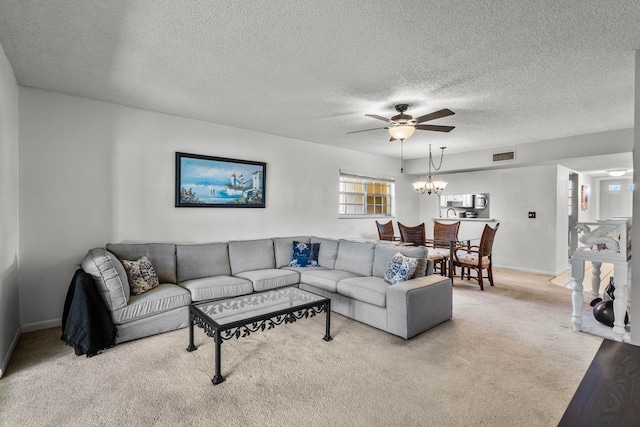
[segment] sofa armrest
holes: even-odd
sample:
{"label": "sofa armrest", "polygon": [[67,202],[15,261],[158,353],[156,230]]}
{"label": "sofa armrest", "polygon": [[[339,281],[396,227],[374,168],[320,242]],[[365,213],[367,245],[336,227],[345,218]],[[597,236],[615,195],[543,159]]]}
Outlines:
{"label": "sofa armrest", "polygon": [[82,262],[82,269],[87,273],[92,276],[98,291],[110,313],[114,316],[114,312],[122,309],[127,306],[128,300],[130,295],[129,290],[129,285],[125,269],[115,255],[103,248],[95,248],[88,251]]}
{"label": "sofa armrest", "polygon": [[409,280],[387,287],[387,328],[388,332],[408,339],[445,321],[452,317],[452,282],[450,278],[434,274]]}

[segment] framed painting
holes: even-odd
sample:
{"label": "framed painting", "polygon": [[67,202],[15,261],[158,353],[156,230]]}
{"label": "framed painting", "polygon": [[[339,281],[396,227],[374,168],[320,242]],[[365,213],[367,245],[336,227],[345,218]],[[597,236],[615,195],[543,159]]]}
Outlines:
{"label": "framed painting", "polygon": [[581,185],[580,194],[581,210],[587,210],[588,208],[589,192],[589,186],[585,185]]}
{"label": "framed painting", "polygon": [[175,207],[220,207],[243,208],[265,208],[265,195],[266,163],[176,152],[175,179]]}

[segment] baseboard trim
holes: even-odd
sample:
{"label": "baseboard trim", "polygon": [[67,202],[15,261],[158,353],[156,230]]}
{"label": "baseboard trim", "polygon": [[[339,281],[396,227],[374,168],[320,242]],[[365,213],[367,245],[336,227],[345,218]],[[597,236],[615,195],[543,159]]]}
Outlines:
{"label": "baseboard trim", "polygon": [[31,323],[23,325],[21,329],[23,333],[36,331],[61,326],[62,322],[62,318],[57,318],[59,319],[54,319],[46,321],[36,322]]}
{"label": "baseboard trim", "polygon": [[552,272],[540,270],[523,268],[516,267],[510,266],[505,266],[494,264],[493,267],[497,269],[501,269],[510,270],[527,273],[539,274],[542,275],[552,276],[554,277],[558,275]]}
{"label": "baseboard trim", "polygon": [[14,352],[18,342],[21,335],[21,328],[17,328],[16,332],[7,353],[3,357],[0,366],[0,378],[2,378],[7,368],[11,358]]}

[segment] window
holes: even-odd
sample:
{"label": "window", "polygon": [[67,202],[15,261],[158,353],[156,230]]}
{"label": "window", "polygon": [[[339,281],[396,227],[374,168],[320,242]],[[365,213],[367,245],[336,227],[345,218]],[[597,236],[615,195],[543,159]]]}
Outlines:
{"label": "window", "polygon": [[393,209],[395,186],[395,180],[391,178],[365,176],[340,172],[339,186],[339,208],[338,213],[342,216],[369,216],[384,217],[393,215]]}
{"label": "window", "polygon": [[621,185],[619,184],[610,184],[608,187],[608,191],[612,192],[613,191],[620,191],[621,189]]}

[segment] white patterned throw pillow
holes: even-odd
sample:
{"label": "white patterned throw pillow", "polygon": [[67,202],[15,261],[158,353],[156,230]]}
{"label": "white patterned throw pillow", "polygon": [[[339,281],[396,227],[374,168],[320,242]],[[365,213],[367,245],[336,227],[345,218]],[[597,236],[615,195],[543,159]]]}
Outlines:
{"label": "white patterned throw pillow", "polygon": [[393,256],[393,257],[388,268],[387,269],[385,275],[385,280],[392,284],[397,284],[410,278],[416,270],[419,259],[408,257],[399,252]]}
{"label": "white patterned throw pillow", "polygon": [[151,261],[145,256],[143,256],[136,261],[126,260],[121,260],[127,274],[131,291],[131,295],[140,295],[149,290],[159,285],[158,277],[153,268]]}

